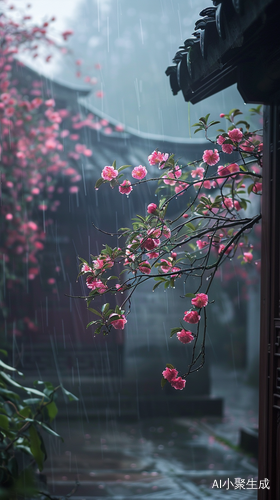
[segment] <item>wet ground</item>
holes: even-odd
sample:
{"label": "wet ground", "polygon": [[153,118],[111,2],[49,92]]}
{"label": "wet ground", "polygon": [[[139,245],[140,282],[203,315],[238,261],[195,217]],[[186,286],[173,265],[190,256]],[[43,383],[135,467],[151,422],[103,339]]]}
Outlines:
{"label": "wet ground", "polygon": [[225,416],[221,418],[207,417],[194,419],[180,418],[156,418],[126,422],[107,419],[57,421],[56,428],[64,437],[64,444],[53,440],[49,442],[49,456],[45,472],[48,478],[49,491],[57,497],[67,494],[74,488],[76,480],[80,483],[72,498],[76,500],[97,500],[107,498],[114,500],[131,499],[142,500],[162,500],[168,498],[174,500],[193,500],[205,498],[257,499],[257,460],[238,449],[239,429],[243,426],[257,426],[257,391],[244,384],[244,374],[229,373],[225,374],[217,369],[212,372],[214,396],[225,396]]}

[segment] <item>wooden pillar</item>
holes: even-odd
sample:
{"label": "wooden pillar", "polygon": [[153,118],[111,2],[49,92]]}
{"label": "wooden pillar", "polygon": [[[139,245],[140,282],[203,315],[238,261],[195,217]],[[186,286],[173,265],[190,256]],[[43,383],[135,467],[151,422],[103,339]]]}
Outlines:
{"label": "wooden pillar", "polygon": [[261,277],[261,325],[260,348],[260,398],[259,421],[259,480],[269,479],[270,489],[259,489],[258,500],[280,500],[280,271],[280,142],[279,123],[280,107],[277,102],[265,107],[264,116],[264,145],[262,219],[262,245],[261,260],[262,264]]}

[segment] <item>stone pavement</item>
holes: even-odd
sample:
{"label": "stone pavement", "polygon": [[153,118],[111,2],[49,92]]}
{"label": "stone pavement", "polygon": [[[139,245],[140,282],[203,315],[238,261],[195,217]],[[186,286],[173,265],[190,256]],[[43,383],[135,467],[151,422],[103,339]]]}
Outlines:
{"label": "stone pavement", "polygon": [[[220,499],[257,500],[257,489],[249,489],[258,486],[253,481],[257,479],[257,461],[234,447],[238,444],[240,426],[255,425],[257,420],[257,391],[244,385],[244,374],[228,373],[217,369],[212,371],[213,394],[225,397],[225,416],[221,418],[162,418],[138,420],[127,422],[109,419],[99,419],[88,421],[86,419],[58,421],[55,429],[64,436],[65,443],[49,440],[48,460],[44,471],[47,475],[49,491],[58,498],[70,492],[78,479],[80,485],[71,498],[77,500],[99,500],[109,498],[113,500],[163,500],[167,498],[173,500]],[[243,479],[244,488],[234,489],[236,478]]]}

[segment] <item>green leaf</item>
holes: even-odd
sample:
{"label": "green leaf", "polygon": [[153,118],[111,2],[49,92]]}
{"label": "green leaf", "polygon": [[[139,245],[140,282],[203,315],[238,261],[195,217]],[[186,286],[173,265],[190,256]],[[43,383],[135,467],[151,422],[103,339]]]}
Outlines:
{"label": "green leaf", "polygon": [[123,170],[131,167],[133,165],[125,165],[121,166],[119,169],[118,167],[118,172],[124,171]]}
{"label": "green leaf", "polygon": [[116,169],[116,160],[114,160],[112,164],[113,168]]}
{"label": "green leaf", "polygon": [[208,127],[215,125],[220,123],[220,121],[211,121],[208,125]]}
{"label": "green leaf", "polygon": [[2,388],[0,388],[0,396],[3,396],[4,399],[14,399],[19,400],[20,398],[21,397],[17,394],[9,390]]}
{"label": "green leaf", "polygon": [[180,331],[181,331],[181,328],[175,327],[177,328],[173,328],[170,333],[170,338],[174,337],[172,336],[174,335]]}
{"label": "green leaf", "polygon": [[10,371],[16,372],[17,373],[21,376],[23,376],[23,374],[17,370],[17,369],[6,364],[2,361],[0,359],[0,366],[4,369]]}
{"label": "green leaf", "polygon": [[95,185],[95,189],[99,189],[99,188],[102,184],[102,183],[106,182],[102,179],[104,178],[100,178],[96,181]]}
{"label": "green leaf", "polygon": [[101,308],[102,314],[106,316],[106,314],[109,310],[110,305],[111,304],[108,303],[104,304]]}
{"label": "green leaf", "polygon": [[191,298],[193,298],[197,296],[193,293],[187,293],[183,296]]}
{"label": "green leaf", "polygon": [[9,428],[9,420],[7,416],[5,415],[0,414],[0,428],[6,430],[10,429]]}
{"label": "green leaf", "polygon": [[45,431],[54,436],[61,439],[62,441],[63,442],[64,442],[63,438],[57,433],[49,426],[42,422],[38,422],[38,423]]}
{"label": "green leaf", "polygon": [[174,369],[174,366],[172,364],[168,363],[166,363],[166,367],[171,368],[169,369]]}
{"label": "green leaf", "polygon": [[61,389],[63,393],[67,396],[69,401],[79,401],[79,398],[78,398],[73,394],[67,390],[62,386],[61,385]]}
{"label": "green leaf", "polygon": [[86,329],[91,326],[95,324],[100,323],[98,321],[94,320],[90,322],[89,322],[86,327]]}
{"label": "green leaf", "polygon": [[5,356],[9,355],[8,354],[6,350],[0,349],[0,353],[1,353]]}
{"label": "green leaf", "polygon": [[162,378],[161,381],[161,387],[163,388],[167,382],[167,378],[166,380],[163,376]]}
{"label": "green leaf", "polygon": [[36,398],[29,398],[22,401],[27,405],[37,405],[41,403],[42,401],[42,399]]}
{"label": "green leaf", "polygon": [[58,411],[57,407],[54,401],[52,401],[52,402],[46,405],[46,408],[51,422],[54,418],[55,418],[58,412]]}
{"label": "green leaf", "polygon": [[159,285],[162,285],[160,284],[164,281],[160,281],[156,283],[153,288],[153,292]]}
{"label": "green leaf", "polygon": [[194,231],[195,230],[196,230],[195,226],[190,222],[188,222],[184,225],[186,226]]}
{"label": "green leaf", "polygon": [[93,313],[99,316],[100,317],[102,317],[101,313],[96,310],[92,308],[88,307],[88,310]]}
{"label": "green leaf", "polygon": [[254,182],[253,184],[249,185],[247,189],[248,194],[250,194],[251,193],[254,186]]}
{"label": "green leaf", "polygon": [[34,425],[31,425],[29,429],[30,441],[30,448],[33,456],[37,464],[40,471],[44,470],[43,469],[43,462],[44,462],[46,458],[46,454],[44,448],[43,446],[42,448],[42,439],[40,435]]}

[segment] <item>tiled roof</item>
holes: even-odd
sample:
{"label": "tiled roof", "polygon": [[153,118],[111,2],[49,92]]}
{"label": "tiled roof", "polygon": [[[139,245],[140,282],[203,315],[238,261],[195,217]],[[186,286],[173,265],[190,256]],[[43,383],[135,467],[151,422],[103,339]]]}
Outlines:
{"label": "tiled roof", "polygon": [[179,48],[173,60],[173,64],[167,68],[166,73],[169,77],[172,91],[175,96],[181,89],[186,100],[195,103],[212,95],[237,82],[238,88],[245,101],[250,102],[267,102],[277,91],[279,87],[280,75],[279,67],[280,51],[279,23],[280,5],[279,0],[213,0],[213,6],[203,9],[200,13],[201,18],[195,23],[194,32]]}

